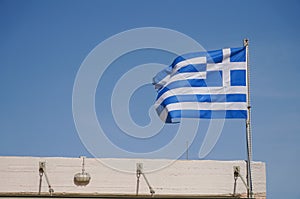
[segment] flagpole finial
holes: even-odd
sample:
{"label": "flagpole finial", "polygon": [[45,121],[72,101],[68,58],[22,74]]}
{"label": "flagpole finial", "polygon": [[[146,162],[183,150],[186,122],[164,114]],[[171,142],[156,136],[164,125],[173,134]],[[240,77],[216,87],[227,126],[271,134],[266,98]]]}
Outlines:
{"label": "flagpole finial", "polygon": [[242,41],[244,41],[244,46],[248,46],[249,42],[249,40],[250,39],[246,38]]}

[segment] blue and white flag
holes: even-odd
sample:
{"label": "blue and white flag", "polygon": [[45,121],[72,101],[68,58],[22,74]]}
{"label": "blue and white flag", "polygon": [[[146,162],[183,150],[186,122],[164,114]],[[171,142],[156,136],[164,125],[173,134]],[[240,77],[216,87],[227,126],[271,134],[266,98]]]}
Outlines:
{"label": "blue and white flag", "polygon": [[191,53],[179,56],[174,60],[172,64],[160,72],[153,78],[153,82],[158,93],[155,105],[157,113],[164,122],[169,123],[174,123],[179,122],[181,118],[247,118],[247,75],[246,52],[246,46],[239,48],[228,48],[219,50],[204,52]]}

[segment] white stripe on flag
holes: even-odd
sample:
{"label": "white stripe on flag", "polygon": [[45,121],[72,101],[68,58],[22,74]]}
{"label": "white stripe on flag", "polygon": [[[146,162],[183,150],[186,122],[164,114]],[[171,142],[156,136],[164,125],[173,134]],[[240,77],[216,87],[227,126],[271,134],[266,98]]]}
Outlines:
{"label": "white stripe on flag", "polygon": [[161,95],[159,99],[157,99],[155,103],[158,104],[159,104],[165,99],[172,96],[181,95],[197,95],[197,94],[201,95],[222,94],[245,94],[247,90],[248,89],[244,86],[233,86],[235,87],[230,87],[226,88],[222,87],[187,87],[172,89],[166,92],[162,95]]}
{"label": "white stripe on flag", "polygon": [[237,102],[233,103],[229,102],[215,103],[195,102],[182,102],[178,103],[175,103],[169,104],[164,108],[167,109],[170,113],[170,111],[179,110],[247,110],[247,103],[245,102]]}
{"label": "white stripe on flag", "polygon": [[229,65],[231,71],[232,70],[246,70],[247,66],[246,66],[245,62],[232,62],[228,63],[218,63],[214,64],[208,63],[206,67],[207,67],[206,71],[218,71],[223,70],[223,69],[228,67]]}
{"label": "white stripe on flag", "polygon": [[169,84],[173,82],[181,80],[198,79],[204,79],[206,78],[206,74],[208,73],[205,72],[192,72],[188,73],[180,73],[173,76],[169,79],[167,83]]}

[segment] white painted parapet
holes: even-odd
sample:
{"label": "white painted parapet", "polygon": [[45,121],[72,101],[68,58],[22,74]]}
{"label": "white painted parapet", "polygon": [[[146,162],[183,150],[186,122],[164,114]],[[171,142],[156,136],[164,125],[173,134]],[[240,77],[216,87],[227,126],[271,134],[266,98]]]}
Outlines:
{"label": "white painted parapet", "polygon": [[[85,159],[85,171],[89,173],[91,177],[90,183],[85,186],[79,186],[75,185],[73,179],[75,174],[81,171],[81,166],[82,160],[78,158],[42,157],[0,157],[0,195],[18,195],[23,194],[33,195],[38,194],[39,186],[39,161],[46,161],[46,171],[55,195],[66,195],[70,194],[87,195],[135,195],[137,182],[136,173],[136,163],[143,163],[145,170],[152,165],[167,163],[169,160],[158,159],[152,160],[148,159],[101,159],[89,158]],[[240,166],[242,176],[246,179],[246,161],[225,161],[203,160],[178,160],[162,169],[146,173],[146,176],[155,191],[155,196],[230,196],[233,194],[234,180],[233,166]],[[252,166],[253,187],[253,191],[256,198],[266,198],[266,179],[265,164],[262,162],[253,162]],[[131,172],[125,172],[116,170],[102,164],[103,160],[107,163],[118,164],[122,165],[128,169],[132,168]],[[150,194],[145,180],[141,177],[140,179],[139,194],[146,195]],[[238,179],[236,193],[242,196],[246,196],[247,190],[240,179]],[[48,193],[48,187],[45,178],[42,178],[42,185],[41,190],[44,195]]]}

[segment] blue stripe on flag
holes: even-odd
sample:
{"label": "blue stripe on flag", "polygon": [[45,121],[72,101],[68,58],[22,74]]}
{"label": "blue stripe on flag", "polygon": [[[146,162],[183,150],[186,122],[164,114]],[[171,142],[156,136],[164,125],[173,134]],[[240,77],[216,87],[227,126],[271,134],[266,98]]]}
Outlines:
{"label": "blue stripe on flag", "polygon": [[180,122],[180,118],[194,118],[213,119],[232,118],[236,118],[243,119],[247,118],[247,111],[245,110],[200,110],[177,110],[173,111],[170,111],[166,120],[166,123],[173,123]]}
{"label": "blue stripe on flag", "polygon": [[171,96],[165,99],[161,104],[163,105],[167,105],[172,103],[185,102],[246,102],[246,94],[203,94],[197,94],[193,95],[181,95]]}
{"label": "blue stripe on flag", "polygon": [[246,102],[246,94],[226,94],[226,101],[229,102]]}
{"label": "blue stripe on flag", "polygon": [[206,64],[195,64],[191,65],[192,64],[188,65],[179,69],[177,72],[180,73],[195,72],[201,72],[206,71]]}

